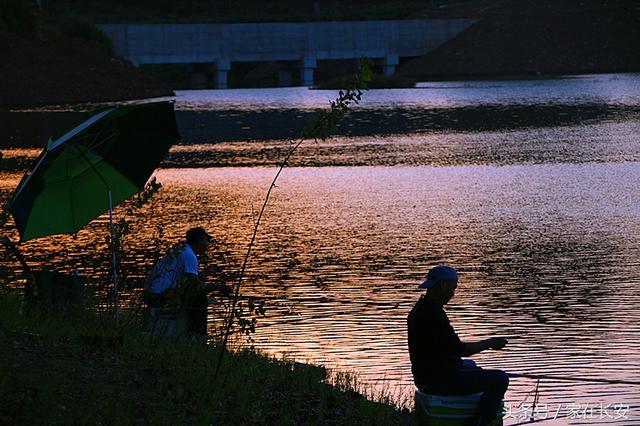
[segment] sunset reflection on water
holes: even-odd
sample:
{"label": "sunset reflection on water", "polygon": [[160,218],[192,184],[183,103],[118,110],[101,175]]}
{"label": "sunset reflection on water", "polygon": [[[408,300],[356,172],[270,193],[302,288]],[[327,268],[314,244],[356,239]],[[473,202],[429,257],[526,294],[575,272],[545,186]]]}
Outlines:
{"label": "sunset reflection on water", "polygon": [[[405,399],[410,397],[412,386],[406,346],[406,315],[420,293],[415,287],[432,264],[444,261],[460,268],[461,284],[448,310],[452,322],[463,338],[478,339],[494,335],[514,336],[506,350],[475,356],[481,365],[519,372],[639,380],[640,344],[638,279],[640,239],[635,231],[640,224],[637,195],[640,173],[637,163],[586,164],[444,167],[386,167],[294,168],[286,170],[268,208],[248,272],[243,294],[266,299],[269,314],[259,321],[254,345],[268,353],[355,371],[367,382],[402,390]],[[154,254],[149,237],[157,225],[164,227],[167,242],[179,238],[190,225],[202,224],[218,239],[227,256],[227,269],[237,268],[252,229],[252,223],[275,168],[228,168],[208,169],[164,169],[156,173],[164,187],[153,206],[134,225],[135,241],[130,242],[129,266],[141,276]],[[107,232],[106,222],[96,222],[73,237],[51,237],[58,254],[52,263],[74,267],[91,276],[93,265],[86,266],[87,255],[103,257],[101,280],[107,276],[106,244],[100,242]],[[598,401],[636,403],[637,389],[627,387],[549,382],[542,385],[542,399],[562,403]],[[506,399],[520,402],[532,388],[533,381],[515,378]],[[23,244],[32,259],[49,259],[50,254],[46,239]]]}

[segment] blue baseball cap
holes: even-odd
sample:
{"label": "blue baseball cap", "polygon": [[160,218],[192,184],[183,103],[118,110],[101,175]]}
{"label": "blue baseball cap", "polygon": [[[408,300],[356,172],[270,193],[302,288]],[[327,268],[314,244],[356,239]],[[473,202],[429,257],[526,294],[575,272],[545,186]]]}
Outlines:
{"label": "blue baseball cap", "polygon": [[447,265],[437,265],[430,269],[424,282],[417,287],[420,289],[431,288],[437,283],[441,281],[458,281],[458,275],[455,269]]}

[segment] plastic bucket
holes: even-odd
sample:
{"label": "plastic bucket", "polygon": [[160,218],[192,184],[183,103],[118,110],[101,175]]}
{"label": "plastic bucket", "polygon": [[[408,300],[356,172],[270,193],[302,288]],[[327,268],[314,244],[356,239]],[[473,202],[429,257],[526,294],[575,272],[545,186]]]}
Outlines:
{"label": "plastic bucket", "polygon": [[37,271],[32,274],[32,282],[26,286],[25,293],[26,299],[30,302],[37,302],[49,304],[58,307],[64,307],[68,305],[79,305],[83,303],[86,279],[80,276],[69,275],[55,272]]}
{"label": "plastic bucket", "polygon": [[[468,395],[454,396],[428,395],[416,390],[415,395],[415,410],[418,418],[419,424],[438,426],[464,426],[475,425],[477,421],[476,414],[477,405],[482,393]],[[503,424],[500,416],[493,421],[492,425],[499,426]]]}
{"label": "plastic bucket", "polygon": [[147,328],[151,334],[157,337],[172,339],[180,339],[188,337],[188,311],[184,309],[158,308],[147,308],[146,319]]}

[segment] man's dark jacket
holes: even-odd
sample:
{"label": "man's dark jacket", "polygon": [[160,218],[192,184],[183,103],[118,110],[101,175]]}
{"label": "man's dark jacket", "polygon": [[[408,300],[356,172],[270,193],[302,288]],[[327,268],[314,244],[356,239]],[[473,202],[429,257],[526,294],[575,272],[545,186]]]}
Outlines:
{"label": "man's dark jacket", "polygon": [[442,306],[422,296],[414,306],[408,317],[408,344],[415,386],[422,390],[437,388],[437,385],[445,380],[457,369],[463,364],[461,358],[463,345],[450,323],[448,318]]}

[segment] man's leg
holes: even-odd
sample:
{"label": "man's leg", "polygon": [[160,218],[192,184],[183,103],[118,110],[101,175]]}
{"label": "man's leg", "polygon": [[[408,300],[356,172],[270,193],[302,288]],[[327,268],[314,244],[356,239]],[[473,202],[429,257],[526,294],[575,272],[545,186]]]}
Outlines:
{"label": "man's leg", "polygon": [[208,302],[206,292],[198,292],[190,301],[188,305],[188,312],[189,332],[198,335],[207,335],[207,312]]}
{"label": "man's leg", "polygon": [[158,295],[151,292],[146,292],[146,290],[143,294],[143,300],[149,309],[150,308],[158,308],[160,305],[160,303]]}
{"label": "man's leg", "polygon": [[479,401],[477,409],[477,414],[480,420],[487,423],[494,419],[498,414],[501,402],[509,384],[509,379],[507,374],[500,370],[486,370],[479,368],[467,368],[456,371],[452,376],[432,392],[439,395],[464,395],[483,392],[483,394]]}

